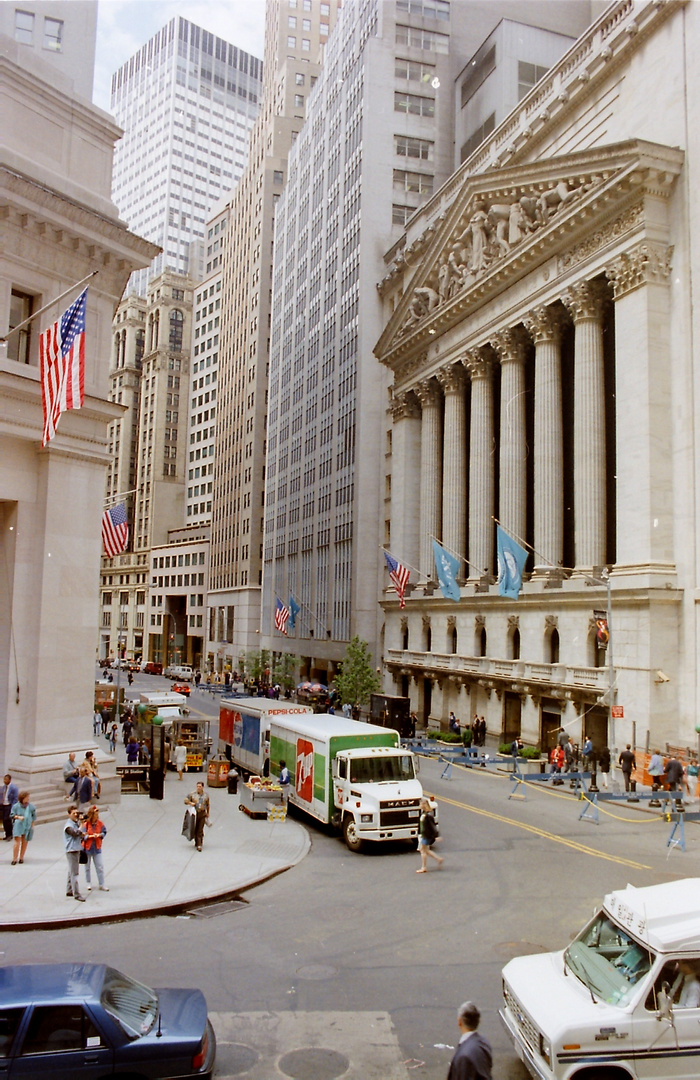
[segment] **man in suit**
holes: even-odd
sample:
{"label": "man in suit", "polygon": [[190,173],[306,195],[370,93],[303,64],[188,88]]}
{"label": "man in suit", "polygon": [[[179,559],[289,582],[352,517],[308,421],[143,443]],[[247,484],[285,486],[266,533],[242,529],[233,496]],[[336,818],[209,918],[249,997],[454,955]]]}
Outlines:
{"label": "man in suit", "polygon": [[2,785],[0,785],[0,805],[2,805],[2,809],[4,832],[4,838],[7,842],[12,839],[12,831],[11,808],[13,804],[17,802],[19,793],[18,786],[12,782],[11,774],[5,774]]}
{"label": "man in suit", "polygon": [[490,1043],[477,1031],[480,1020],[480,1012],[474,1003],[467,1001],[460,1006],[457,1019],[458,1025],[462,1034],[448,1073],[448,1080],[491,1080],[492,1053]]}

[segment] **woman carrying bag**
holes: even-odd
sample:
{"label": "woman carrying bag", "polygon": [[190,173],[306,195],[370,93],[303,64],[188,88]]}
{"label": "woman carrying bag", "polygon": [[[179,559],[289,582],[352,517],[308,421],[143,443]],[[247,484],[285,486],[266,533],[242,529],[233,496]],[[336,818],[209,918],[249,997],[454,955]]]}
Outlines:
{"label": "woman carrying bag", "polygon": [[439,838],[439,832],[429,800],[424,797],[420,802],[419,847],[421,866],[415,873],[427,873],[427,859],[429,855],[437,861],[438,866],[442,866],[444,859],[433,852],[431,847]]}
{"label": "woman carrying bag", "polygon": [[86,866],[86,883],[87,891],[91,891],[91,863],[94,863],[97,874],[99,889],[103,891],[110,891],[105,884],[102,851],[102,843],[107,831],[106,827],[99,817],[99,811],[97,805],[92,805],[87,812],[82,828],[83,838],[80,862]]}

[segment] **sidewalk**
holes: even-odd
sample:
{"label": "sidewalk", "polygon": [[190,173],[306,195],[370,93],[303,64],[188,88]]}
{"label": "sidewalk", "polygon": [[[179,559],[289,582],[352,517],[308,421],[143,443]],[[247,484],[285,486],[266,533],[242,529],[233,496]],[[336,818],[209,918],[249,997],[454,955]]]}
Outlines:
{"label": "sidewalk", "polygon": [[108,830],[103,846],[106,892],[100,891],[92,865],[92,892],[85,891],[85,867],[80,868],[80,880],[85,904],[65,896],[67,865],[63,840],[64,820],[35,827],[33,840],[28,845],[24,865],[11,866],[13,843],[0,841],[0,929],[36,929],[162,912],[234,893],[250,887],[298,863],[309,851],[310,841],[306,829],[292,819],[276,823],[251,818],[238,810],[239,798],[222,789],[206,788],[211,801],[211,826],[205,830],[203,852],[199,852],[181,835],[185,797],[206,774],[186,774],[181,783],[174,772],[167,772],[163,801],[152,800],[146,795],[123,795],[120,805],[101,807],[101,816]]}

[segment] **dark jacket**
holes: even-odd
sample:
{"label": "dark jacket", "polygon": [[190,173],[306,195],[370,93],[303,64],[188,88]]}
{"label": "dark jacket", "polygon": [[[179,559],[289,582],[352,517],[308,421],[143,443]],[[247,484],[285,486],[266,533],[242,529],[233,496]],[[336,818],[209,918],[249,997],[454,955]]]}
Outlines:
{"label": "dark jacket", "polygon": [[471,1034],[464,1042],[460,1043],[452,1060],[448,1075],[448,1080],[491,1080],[492,1055],[491,1048],[487,1040],[477,1031]]}
{"label": "dark jacket", "polygon": [[631,773],[632,770],[636,769],[636,760],[634,754],[631,750],[624,750],[620,753],[619,760],[620,767],[623,773]]}
{"label": "dark jacket", "polygon": [[666,781],[670,784],[675,784],[680,782],[683,777],[683,764],[676,758],[671,758],[666,765]]}
{"label": "dark jacket", "polygon": [[432,811],[427,811],[421,814],[419,829],[421,837],[432,844],[439,834],[439,831]]}

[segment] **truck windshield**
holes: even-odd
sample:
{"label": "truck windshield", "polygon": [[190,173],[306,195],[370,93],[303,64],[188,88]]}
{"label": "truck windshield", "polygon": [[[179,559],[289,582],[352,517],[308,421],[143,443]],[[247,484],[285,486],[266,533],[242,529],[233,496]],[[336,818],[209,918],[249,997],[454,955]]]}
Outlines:
{"label": "truck windshield", "polygon": [[623,1005],[628,1003],[636,986],[648,973],[655,959],[655,954],[637,942],[620,926],[613,921],[602,911],[578,936],[565,952],[565,961],[567,966],[594,996],[610,1004]]}
{"label": "truck windshield", "polygon": [[413,760],[410,755],[396,755],[398,756],[374,757],[363,759],[354,759],[350,761],[350,783],[371,783],[392,782],[404,780],[410,780],[415,778]]}

